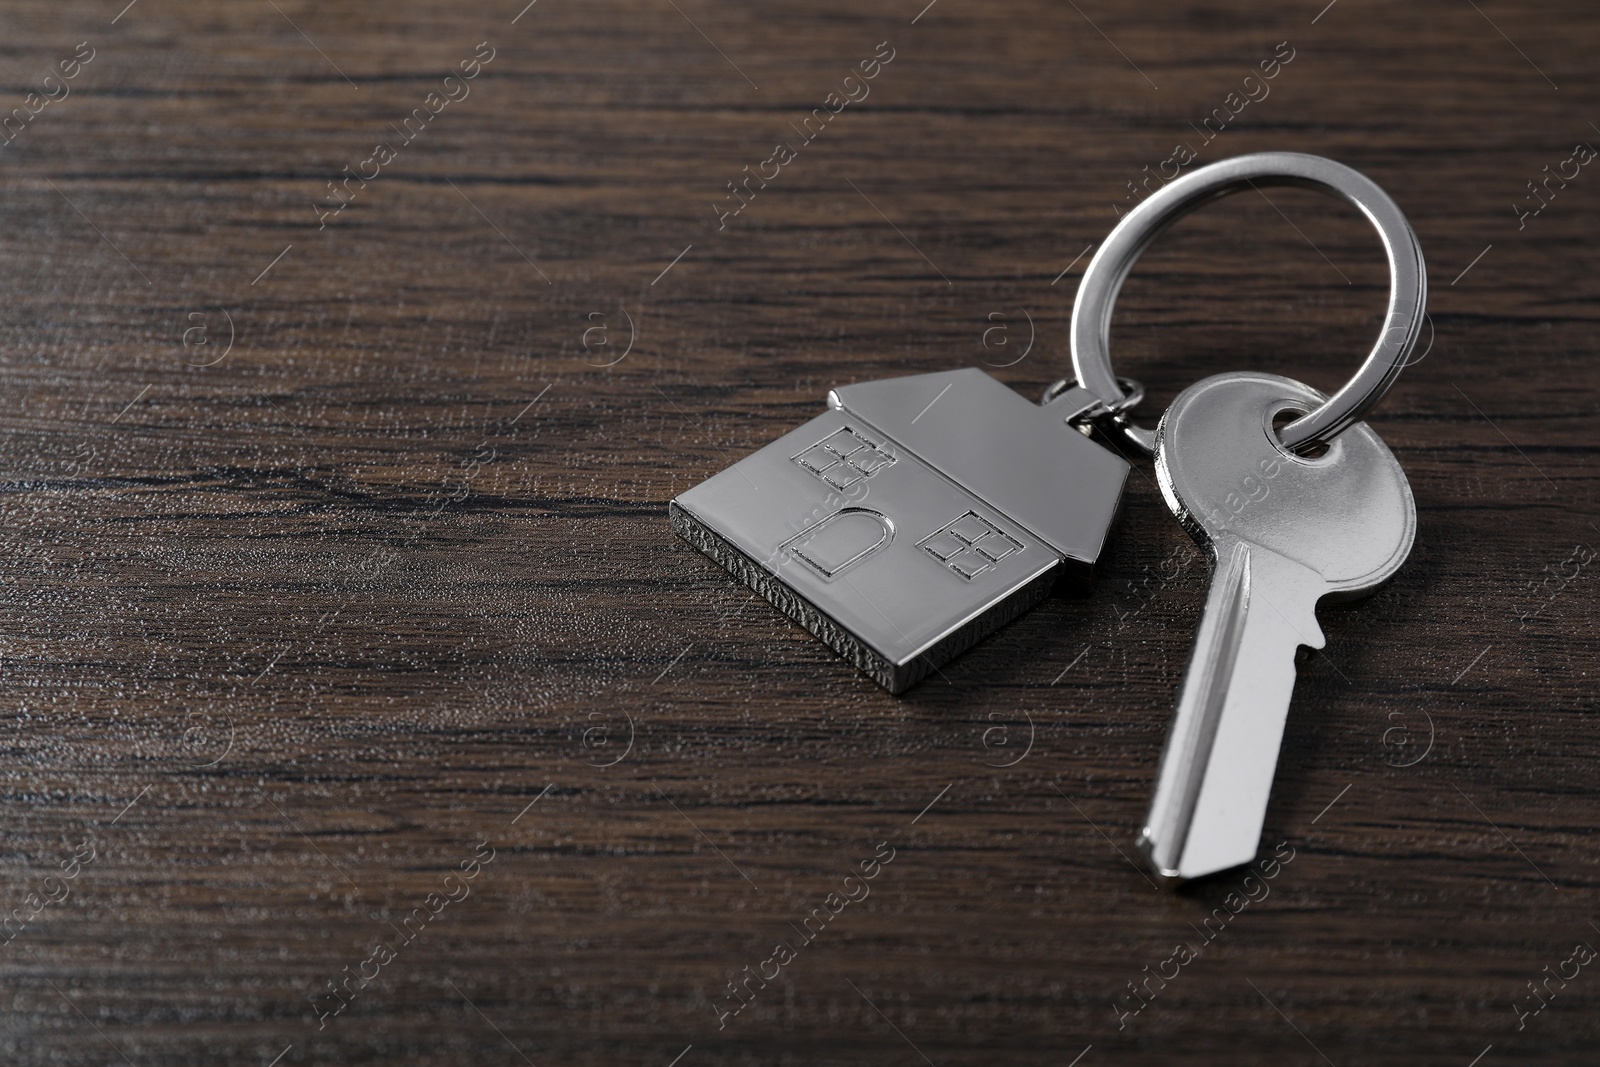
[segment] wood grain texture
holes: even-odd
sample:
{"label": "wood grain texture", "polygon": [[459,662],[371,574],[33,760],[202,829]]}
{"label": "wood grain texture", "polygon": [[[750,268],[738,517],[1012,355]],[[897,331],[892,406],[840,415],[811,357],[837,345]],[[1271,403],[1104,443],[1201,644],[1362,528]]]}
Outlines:
{"label": "wood grain texture", "polygon": [[[95,58],[0,151],[6,226],[0,237],[0,534],[5,550],[0,900],[16,931],[0,951],[0,1059],[9,1064],[679,1064],[1594,1064],[1600,1026],[1600,973],[1587,966],[1518,1029],[1529,986],[1600,935],[1600,759],[1594,571],[1566,580],[1574,547],[1598,544],[1600,175],[1586,168],[1518,229],[1527,184],[1600,137],[1592,3],[1301,3],[730,3],[720,0],[358,5],[18,0],[0,14],[0,113],[19,106],[84,41]],[[899,700],[887,695],[669,533],[668,498],[818,412],[831,384],[983,364],[1030,397],[1069,371],[1065,333],[1083,250],[1104,239],[1133,180],[1185,141],[1203,161],[1267,148],[1319,152],[1363,169],[1407,210],[1431,265],[1433,343],[1372,419],[1411,476],[1421,533],[1406,570],[1371,601],[1323,613],[1328,649],[1303,663],[1266,833],[1295,857],[1209,942],[1197,930],[1241,880],[1159,890],[1129,860],[1205,587],[1205,567],[1139,466],[1111,564],[1092,597],[1052,599]],[[1335,388],[1380,326],[1386,282],[1376,240],[1351,209],[1304,191],[1268,189],[1191,215],[1146,255],[1122,295],[1112,341],[1120,372],[1150,383],[1152,411],[1206,373],[1259,367]],[[724,228],[715,207],[883,41],[893,61]],[[322,229],[314,207],[483,43],[495,58]],[[738,1015],[718,1021],[727,983],[764,962],[883,842],[895,857]],[[1286,40],[1295,57],[1210,145],[1192,129]],[[1119,1020],[1118,999],[1185,941],[1202,951],[1137,1014]],[[331,982],[379,971],[332,1017]]]}

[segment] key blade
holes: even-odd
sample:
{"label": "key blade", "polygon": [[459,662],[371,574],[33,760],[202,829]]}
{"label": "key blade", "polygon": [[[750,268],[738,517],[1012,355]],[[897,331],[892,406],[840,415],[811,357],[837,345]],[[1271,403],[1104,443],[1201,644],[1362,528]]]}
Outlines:
{"label": "key blade", "polygon": [[1197,878],[1252,861],[1256,856],[1296,674],[1294,655],[1300,644],[1320,649],[1326,642],[1314,615],[1315,602],[1327,589],[1320,575],[1301,564],[1270,551],[1236,540],[1219,544],[1215,571],[1161,762],[1156,791],[1139,846],[1161,875],[1184,879]]}

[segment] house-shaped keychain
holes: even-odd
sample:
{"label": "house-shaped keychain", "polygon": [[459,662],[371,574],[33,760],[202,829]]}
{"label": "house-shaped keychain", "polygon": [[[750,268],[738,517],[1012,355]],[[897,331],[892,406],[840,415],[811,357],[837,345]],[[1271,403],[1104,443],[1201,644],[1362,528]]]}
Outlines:
{"label": "house-shaped keychain", "polygon": [[674,530],[886,688],[896,694],[1043,599],[1059,580],[1086,588],[1118,513],[1129,464],[1067,424],[1076,405],[1035,405],[980,370],[971,368],[855,384],[830,391],[827,412],[673,499],[669,509]]}

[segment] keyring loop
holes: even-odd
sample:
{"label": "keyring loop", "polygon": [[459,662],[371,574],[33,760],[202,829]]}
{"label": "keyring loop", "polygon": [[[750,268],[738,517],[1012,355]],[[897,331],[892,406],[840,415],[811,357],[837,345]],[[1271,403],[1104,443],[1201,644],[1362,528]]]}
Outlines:
{"label": "keyring loop", "polygon": [[[1257,185],[1290,185],[1310,187],[1336,195],[1358,208],[1379,233],[1390,270],[1390,290],[1386,328],[1355,375],[1323,404],[1283,428],[1279,438],[1287,449],[1299,451],[1326,443],[1363,418],[1393,384],[1418,340],[1426,303],[1426,267],[1416,235],[1398,205],[1379,186],[1354,169],[1328,159],[1307,154],[1274,152],[1244,155],[1205,166],[1166,184],[1125,215],[1095,254],[1081,279],[1072,317],[1071,353],[1077,381],[1111,410],[1125,407],[1127,398],[1112,369],[1108,348],[1111,314],[1120,288],[1140,254],[1163,230],[1208,201]],[[1154,451],[1154,432],[1123,419],[1117,426],[1130,442],[1148,454]]]}
{"label": "keyring loop", "polygon": [[[1087,415],[1081,417],[1086,421],[1097,421],[1101,417],[1119,421],[1126,418],[1127,413],[1138,406],[1145,399],[1146,389],[1142,383],[1134,379],[1119,377],[1117,381],[1124,392],[1122,399],[1113,404],[1098,403]],[[1040,405],[1049,405],[1064,393],[1078,384],[1075,379],[1065,378],[1056,381],[1046,388],[1040,401]]]}

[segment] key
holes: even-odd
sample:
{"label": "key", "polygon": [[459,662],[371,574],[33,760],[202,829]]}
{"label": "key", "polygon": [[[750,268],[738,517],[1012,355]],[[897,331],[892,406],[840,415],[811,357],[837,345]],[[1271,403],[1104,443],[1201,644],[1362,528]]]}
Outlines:
{"label": "key", "polygon": [[1334,439],[1320,458],[1298,457],[1279,446],[1272,422],[1282,411],[1301,415],[1323,401],[1323,395],[1289,378],[1246,372],[1209,377],[1181,393],[1160,422],[1155,452],[1158,481],[1168,505],[1189,533],[1210,555],[1214,573],[1163,754],[1152,804],[1139,847],[1160,874],[1189,880],[1253,861],[1257,852],[1295,679],[1297,648],[1325,646],[1314,610],[1320,601],[1354,599],[1373,591],[1398,571],[1410,551],[1415,531],[1415,506],[1403,469],[1376,433],[1359,422]]}

